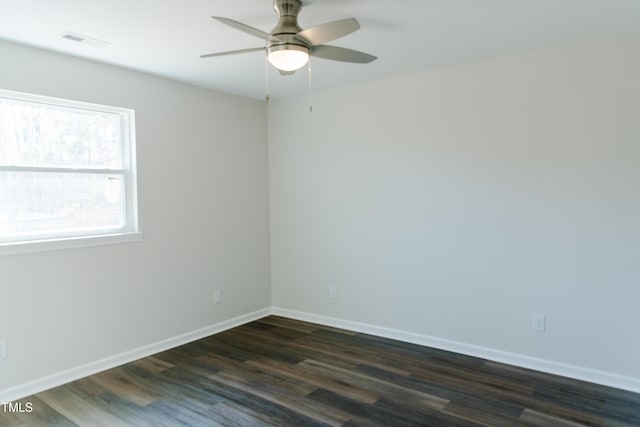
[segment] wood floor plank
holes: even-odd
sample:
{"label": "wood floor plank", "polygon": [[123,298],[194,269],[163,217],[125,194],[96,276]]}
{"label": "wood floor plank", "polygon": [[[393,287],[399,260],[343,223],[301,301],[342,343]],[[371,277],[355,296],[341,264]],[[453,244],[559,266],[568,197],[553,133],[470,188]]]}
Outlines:
{"label": "wood floor plank", "polygon": [[301,413],[283,406],[275,405],[272,400],[264,399],[258,396],[250,386],[244,392],[244,387],[240,388],[236,388],[232,386],[221,386],[213,380],[208,380],[211,382],[202,384],[204,389],[209,392],[213,392],[219,395],[228,402],[232,402],[254,413],[260,414],[260,418],[265,419],[271,426],[326,426],[326,424],[315,421]]}
{"label": "wood floor plank", "polygon": [[133,365],[137,366],[152,373],[156,373],[161,372],[167,369],[174,367],[175,366],[171,364],[154,357],[149,357],[133,362]]}
{"label": "wood floor plank", "polygon": [[409,401],[404,401],[390,400],[384,398],[379,399],[372,407],[393,415],[398,419],[402,418],[407,420],[415,426],[470,427],[479,427],[483,425],[481,424],[448,414],[433,408],[416,405]]}
{"label": "wood floor plank", "polygon": [[271,316],[264,318],[257,321],[258,323],[271,325],[277,327],[289,329],[305,333],[306,334],[316,331],[319,327],[319,325],[307,322],[301,322],[294,320],[278,316]]}
{"label": "wood floor plank", "polygon": [[272,385],[267,385],[263,384],[258,388],[247,382],[243,376],[237,376],[224,371],[211,377],[215,381],[226,386],[238,389],[256,396],[275,404],[284,407],[316,421],[331,426],[338,427],[343,425],[347,421],[351,419],[351,415],[349,413],[318,405],[302,396],[287,391]]}
{"label": "wood floor plank", "polygon": [[147,390],[145,386],[140,382],[135,381],[135,379],[120,370],[99,373],[91,377],[92,381],[104,388],[110,392],[139,406],[145,406],[159,399],[160,396]]}
{"label": "wood floor plank", "polygon": [[379,393],[387,399],[394,401],[406,403],[409,402],[418,407],[425,407],[439,410],[444,408],[450,402],[440,397],[402,386],[352,371],[334,367],[320,362],[308,359],[302,362],[298,365],[299,369],[314,375],[320,375],[334,380],[343,382],[352,386]]}
{"label": "wood floor plank", "polygon": [[452,415],[459,419],[463,419],[472,422],[489,427],[520,427],[527,425],[520,421],[519,417],[523,411],[522,409],[514,411],[511,405],[501,405],[490,402],[480,398],[474,399],[466,399],[461,402],[450,402],[443,410],[444,413]]}
{"label": "wood floor plank", "polygon": [[112,427],[126,427],[127,423],[109,413],[101,408],[90,400],[83,397],[68,390],[68,387],[63,386],[56,389],[39,393],[38,398],[60,414],[75,423],[81,426]]}
{"label": "wood floor plank", "polygon": [[227,339],[233,340],[235,346],[252,352],[252,354],[292,363],[297,363],[302,360],[295,352],[291,352],[286,346],[286,342],[282,342],[276,339],[267,340],[264,335],[245,329],[239,328],[228,332],[226,336]]}
{"label": "wood floor plank", "polygon": [[587,426],[601,426],[604,419],[598,414],[602,411],[593,411],[593,401],[590,407],[577,408],[572,405],[562,404],[550,399],[534,396],[535,386],[526,387],[516,386],[511,387],[509,382],[503,383],[499,378],[486,384],[481,380],[485,376],[480,372],[467,378],[464,374],[458,375],[454,369],[453,375],[434,367],[434,371],[421,371],[415,374],[417,378],[426,382],[435,383],[446,386],[457,391],[465,391],[473,395],[482,395],[487,399],[496,400],[541,412],[545,412],[552,416],[569,419]]}
{"label": "wood floor plank", "polygon": [[168,426],[173,426],[177,425],[184,426],[201,426],[224,427],[223,424],[213,419],[207,414],[196,411],[189,410],[186,408],[176,406],[174,402],[166,400],[161,400],[154,403],[148,407],[155,415],[154,419],[159,419]]}
{"label": "wood floor plank", "polygon": [[521,417],[521,421],[525,422],[531,425],[543,427],[584,427],[585,424],[580,423],[553,416],[528,409],[524,411]]}
{"label": "wood floor plank", "polygon": [[344,426],[373,427],[386,426],[400,427],[409,426],[416,426],[416,421],[394,412],[387,411],[368,404],[353,400],[324,389],[318,389],[307,396],[312,400],[330,407],[339,409],[350,413],[352,417]]}
{"label": "wood floor plank", "polygon": [[108,392],[95,397],[93,400],[99,407],[116,417],[128,426],[145,427],[169,427],[176,424],[160,414],[149,405],[141,407],[130,401]]}
{"label": "wood floor plank", "polygon": [[211,354],[212,355],[203,356],[199,359],[218,367],[220,370],[217,374],[209,375],[208,378],[216,378],[221,372],[228,375],[233,374],[241,376],[247,380],[262,384],[268,384],[285,387],[293,393],[300,395],[305,395],[313,391],[316,387],[304,381],[293,379],[288,379],[277,375],[271,370],[265,370],[251,365],[247,362],[239,362],[227,359],[222,356]]}
{"label": "wood floor plank", "polygon": [[396,363],[394,360],[365,349],[356,347],[347,347],[342,345],[342,341],[333,346],[327,346],[327,341],[317,337],[309,337],[294,341],[290,345],[297,348],[309,350],[310,352],[326,354],[350,363],[354,366],[361,364],[365,364],[402,375],[410,376],[410,371],[406,369],[406,364]]}
{"label": "wood floor plank", "polygon": [[[0,407],[0,426],[5,427],[76,427],[77,425],[35,396],[30,397],[13,402],[21,406],[20,407],[25,408],[25,412],[8,412],[2,407]],[[31,404],[32,411],[29,413],[26,409],[27,402]]]}
{"label": "wood floor plank", "polygon": [[214,419],[219,421],[223,426],[240,426],[263,427],[268,427],[272,425],[269,420],[264,418],[262,415],[230,402],[220,402],[211,408],[210,414]]}
{"label": "wood floor plank", "polygon": [[478,372],[473,369],[444,367],[433,362],[428,369],[423,368],[415,369],[410,376],[426,383],[442,385],[457,390],[469,390],[469,388],[475,392],[485,395],[501,397],[504,393],[528,396],[532,395],[535,390],[534,386],[504,381],[502,378],[485,374]]}
{"label": "wood floor plank", "polygon": [[325,376],[312,374],[308,372],[297,370],[295,366],[291,366],[283,363],[262,358],[258,358],[246,362],[247,365],[260,369],[267,372],[272,372],[279,375],[302,382],[305,382],[317,388],[321,388],[363,403],[371,404],[380,398],[379,394],[348,385],[341,382],[329,379]]}
{"label": "wood floor plank", "polygon": [[159,427],[188,426],[310,426],[375,427],[429,426],[475,427],[479,426],[640,427],[640,394],[620,390],[440,350],[276,316],[269,317],[40,393],[22,400],[33,404],[33,412],[18,413],[0,412],[0,427],[148,426]]}
{"label": "wood floor plank", "polygon": [[605,401],[603,414],[612,426],[615,422],[622,423],[626,425],[631,425],[640,426],[640,402],[636,396],[630,396],[627,392],[621,397],[618,390],[606,396]]}

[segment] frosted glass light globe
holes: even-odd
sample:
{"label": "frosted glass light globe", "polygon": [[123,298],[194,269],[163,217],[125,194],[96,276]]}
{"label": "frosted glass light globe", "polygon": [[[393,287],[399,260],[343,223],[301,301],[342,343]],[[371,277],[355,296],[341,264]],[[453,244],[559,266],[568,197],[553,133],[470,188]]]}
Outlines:
{"label": "frosted glass light globe", "polygon": [[288,45],[280,45],[269,48],[268,57],[269,62],[276,68],[283,71],[288,72],[296,71],[306,65],[309,60],[309,49],[298,45],[290,44]]}

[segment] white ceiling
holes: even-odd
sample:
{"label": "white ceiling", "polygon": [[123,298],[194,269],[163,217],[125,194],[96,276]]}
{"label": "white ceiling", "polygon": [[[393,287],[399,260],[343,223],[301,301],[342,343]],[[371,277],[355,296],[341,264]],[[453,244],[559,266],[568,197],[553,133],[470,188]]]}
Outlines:
{"label": "white ceiling", "polygon": [[[629,32],[640,32],[640,0],[304,0],[299,24],[305,28],[329,21],[350,17],[358,18],[362,26],[361,30],[329,44],[363,51],[378,56],[378,60],[368,65],[350,64],[317,59],[313,61],[313,88],[322,89],[450,65],[470,62],[532,49],[591,39],[606,38]],[[265,58],[262,52],[218,58],[199,59],[200,54],[262,46],[265,42],[210,19],[212,15],[228,17],[269,32],[277,21],[270,0],[0,0],[0,38],[131,68],[217,90],[259,99],[265,95]],[[307,74],[303,71],[289,77],[282,77],[270,69],[270,90],[272,97],[286,97],[307,92]],[[65,30],[110,42],[108,46],[99,48],[76,43],[59,37]]]}

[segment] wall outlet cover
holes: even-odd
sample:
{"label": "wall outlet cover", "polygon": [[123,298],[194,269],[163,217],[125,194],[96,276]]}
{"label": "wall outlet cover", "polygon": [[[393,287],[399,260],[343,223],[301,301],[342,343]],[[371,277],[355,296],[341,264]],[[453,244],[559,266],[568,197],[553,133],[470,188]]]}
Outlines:
{"label": "wall outlet cover", "polygon": [[546,320],[544,315],[540,314],[534,314],[532,320],[532,330],[538,332],[545,332],[546,328]]}

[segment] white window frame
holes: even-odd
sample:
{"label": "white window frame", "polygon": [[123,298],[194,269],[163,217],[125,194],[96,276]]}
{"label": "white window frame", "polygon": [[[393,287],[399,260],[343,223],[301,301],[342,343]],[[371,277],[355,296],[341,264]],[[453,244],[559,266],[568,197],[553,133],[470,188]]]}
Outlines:
{"label": "white window frame", "polygon": [[135,110],[31,94],[0,89],[0,98],[19,101],[46,104],[58,107],[114,114],[119,115],[121,126],[121,137],[122,165],[121,169],[105,169],[53,167],[36,167],[6,166],[0,165],[0,171],[19,172],[47,172],[84,173],[112,175],[116,174],[124,176],[124,226],[120,228],[96,231],[85,231],[61,233],[45,236],[7,242],[0,242],[0,255],[8,255],[111,244],[132,242],[142,240],[142,233],[139,228],[138,221],[137,196],[136,154],[135,141]]}

